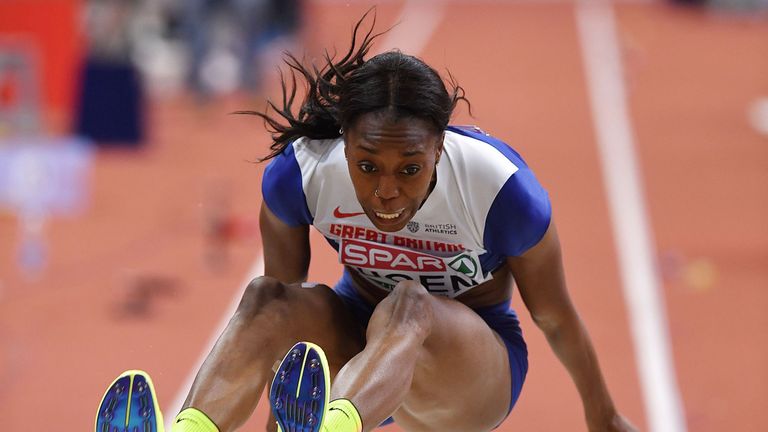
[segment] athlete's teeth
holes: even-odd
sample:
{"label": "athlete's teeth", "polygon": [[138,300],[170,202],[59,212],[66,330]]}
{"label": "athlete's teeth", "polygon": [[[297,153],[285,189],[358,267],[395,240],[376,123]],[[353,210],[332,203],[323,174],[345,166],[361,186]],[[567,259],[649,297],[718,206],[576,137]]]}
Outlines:
{"label": "athlete's teeth", "polygon": [[400,214],[402,212],[400,212],[393,214],[387,214],[376,212],[376,215],[381,218],[384,219],[393,219],[397,218]]}

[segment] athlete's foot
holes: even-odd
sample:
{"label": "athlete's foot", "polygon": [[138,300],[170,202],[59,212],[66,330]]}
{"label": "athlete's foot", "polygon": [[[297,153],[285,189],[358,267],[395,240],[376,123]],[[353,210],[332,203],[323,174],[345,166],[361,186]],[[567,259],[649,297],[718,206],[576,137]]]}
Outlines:
{"label": "athlete's foot", "polygon": [[322,432],[329,400],[330,386],[330,375],[325,356],[323,350],[318,346],[308,342],[300,342],[288,351],[277,370],[269,391],[269,400],[280,432]]}
{"label": "athlete's foot", "polygon": [[98,410],[95,422],[95,432],[112,432],[116,431],[141,432],[164,432],[163,420],[155,394],[154,387],[149,375],[142,371],[134,370],[129,370],[120,375],[106,390]]}

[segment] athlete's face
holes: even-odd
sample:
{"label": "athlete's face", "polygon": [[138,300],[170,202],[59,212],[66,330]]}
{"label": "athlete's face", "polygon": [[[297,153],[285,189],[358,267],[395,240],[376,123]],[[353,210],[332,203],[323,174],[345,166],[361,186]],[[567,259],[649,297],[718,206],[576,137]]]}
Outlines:
{"label": "athlete's face", "polygon": [[402,229],[415,214],[431,191],[435,177],[436,164],[442,151],[443,134],[435,131],[429,123],[421,119],[405,118],[394,121],[383,115],[375,113],[361,115],[344,136],[348,167],[357,198],[369,219],[380,231],[393,232]]}

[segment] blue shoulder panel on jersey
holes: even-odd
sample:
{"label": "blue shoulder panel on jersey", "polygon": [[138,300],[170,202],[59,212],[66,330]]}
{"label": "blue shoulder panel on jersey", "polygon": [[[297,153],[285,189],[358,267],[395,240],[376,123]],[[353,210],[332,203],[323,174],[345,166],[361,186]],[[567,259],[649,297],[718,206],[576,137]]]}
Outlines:
{"label": "blue shoulder panel on jersey", "polygon": [[530,169],[526,167],[519,170],[509,178],[497,195],[490,209],[486,219],[484,235],[484,243],[489,251],[499,255],[499,259],[505,257],[521,255],[539,242],[548,229],[551,219],[551,205],[547,193],[539,183]]}
{"label": "blue shoulder panel on jersey", "polygon": [[491,145],[516,165],[519,169],[507,181],[497,195],[490,209],[486,219],[483,242],[488,253],[481,257],[483,270],[494,269],[501,265],[505,257],[521,255],[540,241],[549,226],[551,218],[551,205],[546,191],[540,184],[528,166],[518,153],[502,141],[485,133],[477,127],[452,127],[447,128],[456,133],[473,138]]}
{"label": "blue shoulder panel on jersey", "polygon": [[293,145],[289,144],[284,151],[274,157],[265,170],[262,183],[262,192],[265,203],[274,214],[289,226],[312,225],[313,219],[308,207],[303,189],[301,171],[295,156]]}

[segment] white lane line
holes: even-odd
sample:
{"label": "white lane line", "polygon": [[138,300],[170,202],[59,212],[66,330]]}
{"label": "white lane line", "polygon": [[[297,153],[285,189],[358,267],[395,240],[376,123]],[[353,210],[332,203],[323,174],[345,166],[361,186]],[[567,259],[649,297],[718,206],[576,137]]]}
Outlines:
{"label": "white lane line", "polygon": [[394,49],[398,49],[406,54],[417,56],[422,52],[442,20],[445,6],[443,1],[435,0],[409,0],[404,6],[395,22],[395,26],[378,41],[373,52],[375,54]]}
{"label": "white lane line", "polygon": [[165,429],[170,432],[173,421],[175,417],[181,409],[199,369],[226,327],[230,319],[234,314],[244,291],[249,282],[256,277],[264,274],[264,261],[262,252],[260,250],[257,257],[240,285],[241,289],[236,292],[231,301],[229,306],[223,314],[217,327],[213,330],[209,339],[196,363],[195,363],[177,392],[171,404],[167,405],[163,408],[163,413],[166,414],[165,421]]}
{"label": "white lane line", "polygon": [[668,333],[667,320],[659,275],[655,264],[654,253],[655,247],[645,205],[640,172],[635,156],[632,127],[629,119],[613,10],[609,3],[602,0],[581,0],[575,7],[594,124],[601,158],[604,181],[607,191],[625,299],[628,310],[636,357],[638,364],[648,426],[652,432],[684,432],[686,428],[683,409],[676,380]]}

